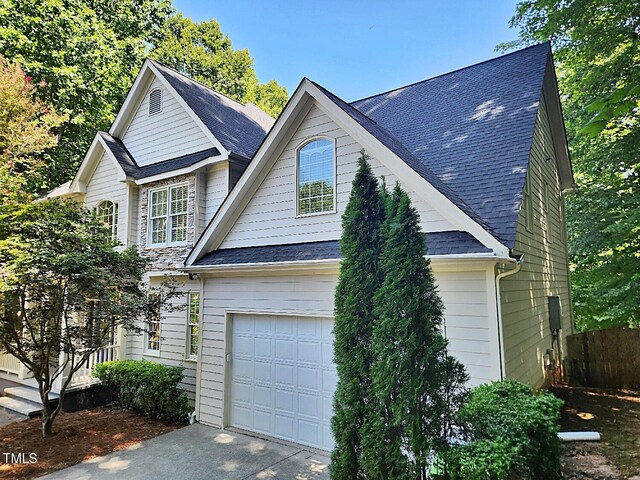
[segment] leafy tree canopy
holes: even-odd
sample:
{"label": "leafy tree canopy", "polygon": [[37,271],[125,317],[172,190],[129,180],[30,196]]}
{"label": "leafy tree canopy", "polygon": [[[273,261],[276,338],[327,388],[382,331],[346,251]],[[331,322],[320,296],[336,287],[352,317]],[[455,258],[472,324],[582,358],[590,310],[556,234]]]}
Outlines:
{"label": "leafy tree canopy", "polygon": [[196,23],[175,13],[170,0],[64,0],[7,0],[0,3],[0,54],[10,61],[19,64],[33,80],[39,98],[67,118],[56,130],[59,137],[58,145],[48,151],[42,181],[32,186],[33,190],[50,189],[72,178],[97,130],[109,128],[146,56],[150,55],[242,102],[252,101],[274,116],[279,113],[287,98],[286,90],[273,81],[263,85],[258,82],[248,50],[234,50],[228,37],[222,34],[216,21]]}
{"label": "leafy tree canopy", "polygon": [[253,61],[247,49],[235,50],[228,36],[224,34],[216,20],[195,22],[179,13],[170,18],[162,28],[160,38],[150,56],[155,59],[204,84],[240,102],[251,101],[273,116],[279,114],[288,98],[286,89],[273,80],[264,85],[259,83],[253,67]]}
{"label": "leafy tree canopy", "polygon": [[[38,385],[43,406],[43,436],[49,435],[55,418],[64,403],[64,394],[75,372],[82,367],[93,352],[115,342],[117,327],[136,333],[146,330],[141,325],[142,319],[149,318],[176,295],[174,285],[163,285],[152,296],[142,282],[147,262],[133,247],[118,251],[108,228],[90,212],[74,201],[47,201],[23,204],[11,203],[0,208],[0,351],[12,354],[31,371]],[[60,401],[55,409],[50,408],[48,397],[56,379],[61,379]]]}
{"label": "leafy tree canopy", "polygon": [[554,50],[576,181],[579,189],[568,197],[567,207],[576,325],[583,330],[626,324],[640,326],[640,39],[640,11],[636,0],[530,0],[519,3],[511,25],[520,29],[519,40],[502,45],[503,48],[551,40]]}
{"label": "leafy tree canopy", "polygon": [[25,187],[38,183],[37,173],[43,168],[43,152],[57,143],[51,129],[63,122],[65,117],[55,114],[51,108],[35,96],[35,87],[30,79],[19,66],[7,62],[0,55],[0,186],[0,205],[10,201],[26,200]]}

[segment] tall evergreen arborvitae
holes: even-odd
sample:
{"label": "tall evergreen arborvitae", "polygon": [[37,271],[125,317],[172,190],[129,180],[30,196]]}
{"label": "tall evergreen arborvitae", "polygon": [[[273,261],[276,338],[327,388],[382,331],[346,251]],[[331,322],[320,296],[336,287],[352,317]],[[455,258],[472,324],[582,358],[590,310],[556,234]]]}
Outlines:
{"label": "tall evergreen arborvitae", "polygon": [[368,478],[400,478],[427,479],[428,459],[432,451],[442,451],[446,446],[452,407],[460,398],[460,392],[467,377],[462,366],[446,354],[447,343],[440,330],[443,320],[443,307],[429,263],[425,258],[425,241],[419,226],[419,216],[406,193],[397,184],[388,202],[387,217],[382,230],[384,244],[380,262],[383,281],[374,298],[374,329],[371,342],[373,361],[371,369],[373,401],[378,414],[369,416],[364,431],[365,438],[364,467]]}
{"label": "tall evergreen arborvitae", "polygon": [[371,362],[370,343],[374,319],[373,298],[381,282],[379,262],[381,244],[380,227],[384,217],[384,210],[377,181],[368,165],[366,152],[362,151],[353,183],[349,201],[342,219],[342,232],[341,245],[342,261],[335,299],[334,355],[338,376],[338,382],[334,399],[334,415],[332,419],[332,429],[335,441],[330,467],[331,478],[335,480],[353,480],[363,477],[360,465],[361,445],[361,428],[371,406],[371,383],[370,366]]}

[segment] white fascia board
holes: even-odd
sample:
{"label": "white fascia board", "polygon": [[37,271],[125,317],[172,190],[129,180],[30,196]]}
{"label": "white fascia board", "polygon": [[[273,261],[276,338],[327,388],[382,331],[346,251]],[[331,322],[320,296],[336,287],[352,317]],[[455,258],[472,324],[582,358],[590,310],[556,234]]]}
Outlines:
{"label": "white fascia board", "polygon": [[106,153],[115,166],[118,172],[118,181],[125,181],[127,178],[122,168],[102,139],[97,132],[88,150],[69,187],[69,193],[85,193],[88,182],[90,178],[93,174],[97,166],[97,162],[101,159],[100,153]]}
{"label": "white fascia board", "polygon": [[142,185],[186,174],[192,173],[204,167],[224,162],[229,160],[227,156],[217,156],[213,157],[209,157],[198,162],[188,167],[176,170],[169,171],[161,174],[156,175],[135,180],[134,183],[137,185]]}
{"label": "white fascia board", "polygon": [[143,64],[119,111],[108,132],[112,137],[121,138],[123,133],[125,132],[133,115],[138,107],[143,94],[145,94],[151,79],[152,74],[149,68],[150,64],[148,58]]}
{"label": "white fascia board", "polygon": [[318,102],[320,108],[367,151],[384,165],[418,195],[422,196],[437,211],[461,230],[469,232],[485,246],[500,255],[508,255],[508,249],[474,220],[464,212],[442,193],[416,172],[407,164],[327,97],[323,92],[309,81],[309,92]]}
{"label": "white fascia board", "polygon": [[125,173],[120,164],[104,141],[101,136],[98,135],[99,141],[102,146],[104,151],[106,155],[112,162],[118,172],[117,176],[117,180],[123,182],[127,180],[128,178]]}
{"label": "white fascia board", "polygon": [[[205,265],[195,266],[187,266],[180,268],[181,271],[193,273],[236,272],[250,272],[268,270],[272,271],[329,270],[337,270],[342,260],[338,259],[323,259],[321,260],[308,260],[276,262],[258,262],[239,264]],[[507,257],[498,257],[491,253],[483,254],[472,254],[465,254],[439,255],[433,256],[425,255],[424,258],[429,260],[434,264],[440,265],[451,264],[468,265],[471,263],[493,264],[498,263],[515,263],[514,259]]]}
{"label": "white fascia board", "polygon": [[223,155],[227,156],[231,153],[225,149],[215,136],[206,126],[203,122],[187,104],[182,97],[156,68],[152,63],[147,60],[145,64],[154,74],[168,91],[173,95],[175,99],[183,108],[200,128],[205,135],[212,143]]}
{"label": "white fascia board", "polygon": [[278,151],[284,149],[283,137],[290,131],[292,126],[299,124],[306,113],[311,107],[311,98],[304,88],[305,83],[310,83],[305,79],[298,87],[287,104],[266,138],[233,189],[229,194],[198,240],[185,262],[187,266],[192,265],[204,252],[217,248],[221,243],[235,220],[236,216],[240,214],[255,192],[268,172],[270,167],[277,159]]}

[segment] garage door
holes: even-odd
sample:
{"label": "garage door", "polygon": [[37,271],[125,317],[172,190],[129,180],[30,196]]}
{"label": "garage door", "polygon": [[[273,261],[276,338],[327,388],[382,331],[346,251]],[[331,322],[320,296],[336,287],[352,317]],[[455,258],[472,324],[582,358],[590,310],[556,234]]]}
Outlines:
{"label": "garage door", "polygon": [[333,321],[329,319],[307,317],[254,315],[234,315],[232,325],[230,407],[230,424],[236,427],[314,447],[329,450],[333,448],[330,424],[332,413],[332,401],[336,383],[336,373],[332,358],[332,335]]}

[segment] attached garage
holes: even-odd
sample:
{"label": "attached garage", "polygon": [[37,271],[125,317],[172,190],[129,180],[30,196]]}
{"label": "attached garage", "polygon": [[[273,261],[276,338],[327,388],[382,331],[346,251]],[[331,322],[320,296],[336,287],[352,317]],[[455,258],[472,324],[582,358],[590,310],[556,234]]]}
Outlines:
{"label": "attached garage", "polygon": [[229,422],[231,426],[326,450],[333,448],[330,424],[332,413],[332,400],[337,378],[335,367],[332,360],[333,321],[328,318],[297,316],[280,316],[253,314],[235,314],[231,320],[232,336],[229,350],[231,356],[229,394]]}
{"label": "attached garage", "polygon": [[[316,266],[301,273],[297,271],[282,271],[274,273],[269,267],[227,277],[203,275],[202,345],[199,362],[197,415],[200,422],[217,427],[231,427],[325,450],[333,449],[330,425],[333,399],[337,378],[332,356],[334,295],[338,278],[336,265],[330,269]],[[489,301],[493,267],[483,263],[468,262],[463,270],[456,265],[448,266],[434,262],[434,271],[445,306],[445,331],[450,340],[450,352],[465,364],[474,385],[500,378],[500,360],[495,318],[495,302]]]}

